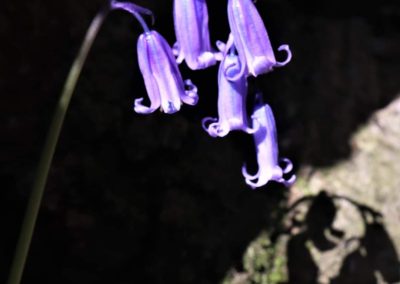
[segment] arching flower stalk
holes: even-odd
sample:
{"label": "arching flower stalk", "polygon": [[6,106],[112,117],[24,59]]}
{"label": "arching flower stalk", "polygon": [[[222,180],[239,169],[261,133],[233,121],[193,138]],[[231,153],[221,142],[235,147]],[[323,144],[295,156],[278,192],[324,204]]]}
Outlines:
{"label": "arching flower stalk", "polygon": [[[296,176],[292,175],[289,179],[285,179],[283,175],[288,173],[292,170],[293,166],[290,160],[286,158],[279,159],[276,126],[272,110],[268,104],[263,105],[263,104],[257,101],[252,117],[253,121],[257,121],[259,125],[258,130],[253,134],[256,150],[258,169],[257,173],[255,175],[251,175],[248,173],[245,164],[242,168],[242,174],[244,175],[246,183],[254,189],[255,188],[260,187],[266,184],[271,180],[282,183],[286,186],[289,186],[294,183]],[[278,162],[284,163],[286,165],[282,168]]]}
{"label": "arching flower stalk", "polygon": [[110,0],[110,9],[113,10],[118,10],[118,9],[126,11],[135,16],[135,17],[140,23],[140,25],[146,29],[148,29],[146,22],[143,19],[140,15],[140,14],[144,14],[152,17],[152,22],[154,22],[154,16],[152,11],[148,9],[130,2],[122,2],[114,0]]}
{"label": "arching flower stalk", "polygon": [[282,45],[278,48],[278,52],[284,50],[287,54],[287,58],[282,62],[276,61],[272,47],[265,27],[263,21],[258,12],[252,0],[228,0],[228,17],[230,28],[234,38],[234,42],[239,54],[240,60],[243,64],[241,71],[236,77],[230,78],[232,80],[236,80],[241,77],[241,73],[246,73],[246,75],[251,75],[255,77],[261,74],[272,71],[274,67],[280,67],[286,65],[291,59],[291,52],[288,45]]}
{"label": "arching flower stalk", "polygon": [[179,64],[184,60],[190,69],[194,70],[203,69],[215,64],[217,60],[221,60],[221,54],[216,52],[211,48],[208,24],[208,14],[207,5],[205,0],[174,0],[173,11],[175,33],[177,41],[174,46],[174,53],[177,57],[177,63]]}
{"label": "arching flower stalk", "polygon": [[207,117],[202,120],[203,129],[207,131],[211,137],[223,137],[233,130],[241,130],[252,135],[256,130],[249,127],[246,108],[247,86],[247,77],[243,74],[237,81],[228,81],[227,76],[234,76],[240,71],[242,63],[239,61],[239,57],[236,55],[232,36],[230,36],[226,46],[222,42],[218,42],[217,45],[224,54],[224,57],[220,64],[218,74],[218,118]]}

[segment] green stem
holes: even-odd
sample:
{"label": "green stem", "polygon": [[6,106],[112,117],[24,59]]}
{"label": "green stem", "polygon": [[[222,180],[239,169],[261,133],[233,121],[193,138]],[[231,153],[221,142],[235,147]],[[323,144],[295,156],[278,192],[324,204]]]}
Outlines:
{"label": "green stem", "polygon": [[35,179],[27,207],[15,253],[7,284],[19,284],[21,280],[30,245],[41,202],[49,171],[66,113],[73,93],[80,75],[83,66],[98,32],[111,8],[107,7],[99,12],[93,20],[86,34],[78,54],[74,61],[69,73],[55,111],[52,122],[49,129],[43,151],[41,155]]}

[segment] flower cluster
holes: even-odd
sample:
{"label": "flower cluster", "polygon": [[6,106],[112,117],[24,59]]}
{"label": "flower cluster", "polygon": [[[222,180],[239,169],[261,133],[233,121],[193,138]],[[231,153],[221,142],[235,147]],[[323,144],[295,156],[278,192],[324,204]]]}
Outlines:
{"label": "flower cluster", "polygon": [[276,60],[265,26],[252,0],[227,0],[227,9],[230,33],[226,42],[216,41],[216,48],[211,47],[208,25],[208,13],[206,0],[174,0],[173,11],[176,43],[171,47],[163,37],[156,31],[149,28],[141,15],[152,15],[151,11],[128,2],[120,2],[111,0],[111,9],[122,9],[134,15],[145,31],[139,37],[137,45],[138,63],[143,76],[150,103],[145,105],[142,98],[135,99],[134,109],[137,113],[148,114],[158,109],[169,114],[179,111],[182,103],[194,105],[198,102],[197,87],[189,80],[183,80],[178,67],[184,61],[191,70],[203,69],[219,63],[218,80],[218,118],[207,117],[202,120],[203,129],[212,137],[224,137],[232,130],[240,130],[248,134],[253,135],[257,154],[258,172],[253,175],[249,174],[243,165],[242,172],[246,182],[252,188],[261,187],[271,180],[290,185],[295,181],[295,174],[287,179],[283,176],[292,170],[292,163],[287,159],[279,159],[275,120],[271,108],[262,102],[261,94],[256,94],[253,113],[249,117],[246,110],[246,98],[248,94],[248,77],[253,77],[270,72],[276,67],[285,66],[291,59],[291,52],[288,45],[281,45],[277,50],[286,52],[286,60],[280,62]]}

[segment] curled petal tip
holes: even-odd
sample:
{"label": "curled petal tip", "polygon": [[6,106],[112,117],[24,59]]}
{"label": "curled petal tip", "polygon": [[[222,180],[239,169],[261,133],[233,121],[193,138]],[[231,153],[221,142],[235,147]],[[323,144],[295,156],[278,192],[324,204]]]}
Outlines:
{"label": "curled petal tip", "polygon": [[[222,125],[218,122],[214,122],[218,120],[214,118],[207,117],[202,120],[202,126],[205,131],[212,137],[222,137],[226,136],[229,132],[230,130],[228,125]],[[213,121],[208,126],[207,123],[211,121]]]}
{"label": "curled petal tip", "polygon": [[217,42],[216,40],[216,45],[219,51],[223,52],[224,53],[226,49],[226,44],[222,41],[218,40]]}
{"label": "curled petal tip", "polygon": [[296,175],[292,175],[290,179],[288,180],[287,181],[287,186],[290,186],[294,184],[297,178],[297,176]]}
{"label": "curled petal tip", "polygon": [[252,128],[248,127],[244,129],[244,132],[248,134],[253,134],[257,132],[258,128],[257,127],[253,128],[255,127]]}
{"label": "curled petal tip", "polygon": [[284,61],[280,62],[277,61],[275,66],[277,67],[281,67],[284,66],[290,62],[292,58],[292,54],[290,49],[288,45],[284,44],[285,45],[281,45],[278,49],[278,51],[285,51],[287,55],[286,59]]}
{"label": "curled petal tip", "polygon": [[154,112],[157,108],[148,107],[143,105],[142,102],[143,102],[143,98],[139,98],[134,100],[134,110],[136,113],[143,114],[149,114]]}
{"label": "curled petal tip", "polygon": [[278,182],[282,183],[284,186],[289,187],[293,185],[296,180],[296,175],[293,175],[287,180],[283,178],[279,179]]}
{"label": "curled petal tip", "polygon": [[207,117],[203,118],[201,122],[202,122],[202,126],[205,131],[208,127],[208,124],[214,122],[219,121],[217,120],[219,119],[210,117]]}
{"label": "curled petal tip", "polygon": [[181,98],[183,102],[189,105],[196,105],[198,101],[198,96],[197,92],[198,90],[196,86],[197,85],[194,85],[190,79],[188,79],[184,81],[185,89],[185,93],[181,95]]}
{"label": "curled petal tip", "polygon": [[246,72],[247,72],[245,67],[243,65],[243,69],[242,67],[239,72],[225,72],[225,75],[226,79],[232,82],[237,82],[241,80],[242,78],[246,76]]}
{"label": "curled petal tip", "polygon": [[176,55],[176,62],[177,64],[181,64],[183,62],[184,58],[182,51],[181,53],[180,51],[178,42],[177,42],[173,45],[172,50],[172,52],[175,57]]}
{"label": "curled petal tip", "polygon": [[222,137],[226,136],[229,132],[230,130],[229,125],[223,124],[217,122],[210,124],[210,127],[216,135],[216,136],[221,137]]}
{"label": "curled petal tip", "polygon": [[206,130],[209,135],[214,138],[218,137],[218,133],[216,129],[213,127],[211,126]]}
{"label": "curled petal tip", "polygon": [[226,55],[227,49],[227,44],[226,44],[222,41],[218,40],[217,42],[216,40],[216,45],[219,52],[215,52],[214,55],[216,61],[221,61],[223,60],[225,55]]}
{"label": "curled petal tip", "polygon": [[178,42],[175,42],[172,47],[172,52],[174,56],[178,56],[179,54],[179,46]]}
{"label": "curled petal tip", "polygon": [[260,128],[260,123],[258,119],[253,117],[252,115],[251,117],[253,121],[253,126],[251,127],[247,127],[245,131],[248,134],[255,134]]}
{"label": "curled petal tip", "polygon": [[252,175],[247,172],[247,170],[246,165],[245,163],[242,167],[241,172],[242,170],[242,175],[244,176],[246,180],[253,180],[258,178],[260,174],[260,173],[259,169],[255,175]]}
{"label": "curled petal tip", "polygon": [[219,120],[216,118],[208,117],[204,117],[206,118],[203,118],[201,122],[202,122],[202,126],[203,130],[204,130],[212,137],[217,137],[217,133],[212,126],[212,124],[213,124]]}
{"label": "curled petal tip", "polygon": [[293,164],[290,160],[286,158],[282,158],[281,161],[285,163],[285,165],[283,169],[282,170],[284,174],[286,174],[290,172],[293,168]]}
{"label": "curled petal tip", "polygon": [[254,190],[258,188],[259,187],[263,186],[265,184],[259,184],[256,182],[254,182],[248,179],[245,179],[246,184],[250,186],[250,188]]}
{"label": "curled petal tip", "polygon": [[201,120],[201,121],[203,129],[205,129],[205,131],[208,127],[208,126],[210,123],[218,121],[218,119],[216,118],[210,117],[206,117]]}

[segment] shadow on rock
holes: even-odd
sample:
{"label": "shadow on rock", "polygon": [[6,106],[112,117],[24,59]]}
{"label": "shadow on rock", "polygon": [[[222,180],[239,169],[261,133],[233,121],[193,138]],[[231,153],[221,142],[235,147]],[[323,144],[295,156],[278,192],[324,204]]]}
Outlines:
{"label": "shadow on rock", "polygon": [[[331,195],[322,190],[317,196],[306,197],[299,200],[289,208],[290,223],[287,229],[290,236],[287,245],[287,263],[289,283],[329,283],[333,284],[360,283],[378,283],[378,278],[392,284],[400,279],[399,260],[394,246],[384,226],[382,215],[378,212],[367,206],[360,204],[356,201],[343,196]],[[353,210],[359,214],[359,222],[354,222],[353,218],[348,222],[336,218],[344,218],[347,214],[341,210],[349,211]],[[355,227],[364,227],[361,234],[354,231]],[[306,212],[301,212],[301,207],[305,208]],[[333,228],[338,225],[340,229]],[[305,213],[304,217],[300,216]]]}

